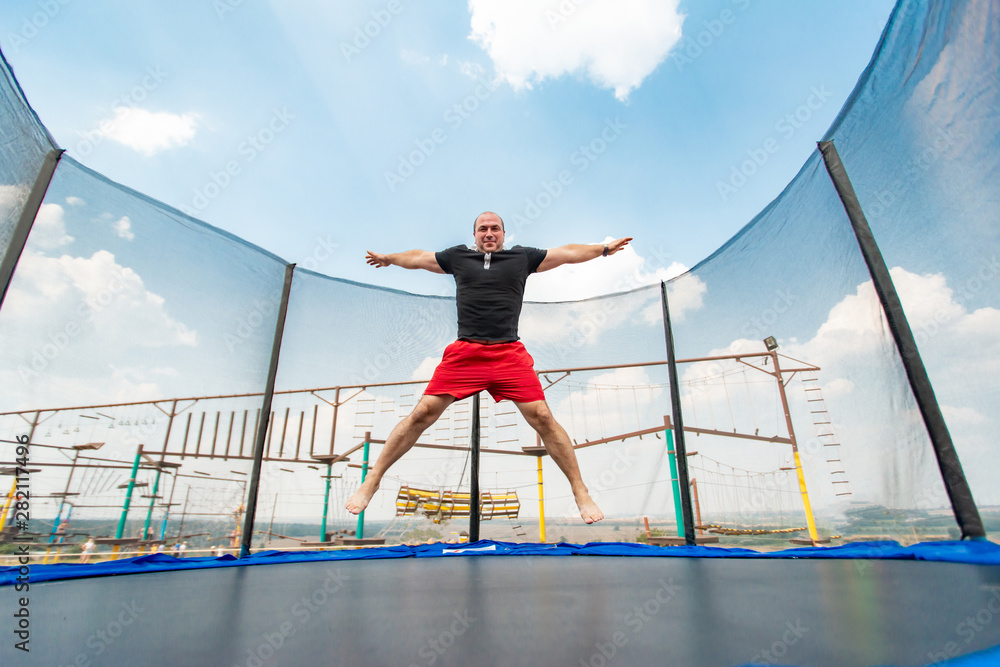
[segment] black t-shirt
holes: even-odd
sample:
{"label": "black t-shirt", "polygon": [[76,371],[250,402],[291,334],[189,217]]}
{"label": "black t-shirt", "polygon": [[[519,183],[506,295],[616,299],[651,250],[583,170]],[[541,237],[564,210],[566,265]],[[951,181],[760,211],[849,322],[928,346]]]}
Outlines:
{"label": "black t-shirt", "polygon": [[536,271],[548,252],[543,249],[518,246],[491,253],[485,253],[463,246],[456,246],[436,253],[437,262],[446,273],[454,275],[457,287],[458,338],[497,342],[518,340],[518,323],[527,276]]}

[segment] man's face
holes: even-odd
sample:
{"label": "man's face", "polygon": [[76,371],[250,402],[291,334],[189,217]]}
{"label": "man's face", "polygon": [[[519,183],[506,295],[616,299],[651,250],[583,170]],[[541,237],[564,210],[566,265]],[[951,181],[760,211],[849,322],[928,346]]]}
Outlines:
{"label": "man's face", "polygon": [[480,216],[477,220],[475,225],[474,234],[475,243],[478,250],[485,253],[490,253],[498,251],[503,247],[505,235],[500,218],[494,214],[488,213]]}

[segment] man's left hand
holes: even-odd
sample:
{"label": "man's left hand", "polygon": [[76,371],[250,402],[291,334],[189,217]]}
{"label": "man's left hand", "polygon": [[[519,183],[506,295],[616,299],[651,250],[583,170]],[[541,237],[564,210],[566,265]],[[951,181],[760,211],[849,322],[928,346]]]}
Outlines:
{"label": "man's left hand", "polygon": [[634,237],[624,237],[607,244],[608,250],[608,256],[613,255],[627,245]]}

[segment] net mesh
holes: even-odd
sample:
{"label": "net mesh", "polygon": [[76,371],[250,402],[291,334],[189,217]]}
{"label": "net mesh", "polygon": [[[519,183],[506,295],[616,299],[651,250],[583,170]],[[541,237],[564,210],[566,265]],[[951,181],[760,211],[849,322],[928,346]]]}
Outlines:
{"label": "net mesh", "polygon": [[[124,537],[137,537],[148,523],[166,544],[232,548],[238,541],[286,269],[282,259],[104,178],[66,157],[60,163],[19,262],[0,315],[0,448],[5,466],[14,462],[15,439],[28,433],[39,544],[78,543],[83,535],[116,535],[135,460],[138,466]],[[728,546],[783,547],[814,521],[818,537],[847,540],[886,537],[906,542],[959,535],[933,451],[843,206],[817,152],[777,198],[716,253],[668,284],[691,487],[700,534]],[[998,12],[996,3],[903,2],[897,6],[870,65],[825,139],[835,141],[886,260],[988,529],[1000,471],[996,449],[1000,315],[998,247]],[[660,285],[565,303],[525,303],[519,326],[555,416],[574,442],[585,481],[609,518],[594,528],[581,523],[568,484],[513,404],[483,397],[480,484],[485,493],[482,537],[514,541],[541,539],[543,510],[547,541],[640,541],[677,533],[677,477]],[[356,535],[363,526],[342,507],[360,482],[366,451],[373,462],[394,426],[413,409],[455,329],[455,300],[372,287],[297,269],[293,273],[264,450],[253,545],[289,547]],[[455,403],[388,474],[365,516],[363,536],[392,542],[462,538],[469,508],[471,400]],[[0,150],[3,239],[7,239],[51,141],[26,104],[5,62],[0,83],[4,138]]]}
{"label": "net mesh", "polygon": [[0,53],[0,116],[4,119],[0,144],[0,263],[5,259],[16,227],[46,154],[57,147],[28,104],[6,60]]}

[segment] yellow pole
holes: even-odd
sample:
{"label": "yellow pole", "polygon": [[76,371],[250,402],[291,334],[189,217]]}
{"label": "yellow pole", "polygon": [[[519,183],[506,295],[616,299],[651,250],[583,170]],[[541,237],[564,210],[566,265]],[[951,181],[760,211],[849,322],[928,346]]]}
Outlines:
{"label": "yellow pole", "polygon": [[785,391],[785,385],[779,363],[778,354],[772,349],[770,353],[774,367],[774,375],[777,379],[779,392],[793,453],[800,491],[806,516],[809,534],[814,546],[818,546],[818,535],[807,491],[806,484],[795,437],[788,403]]}
{"label": "yellow pole", "polygon": [[543,477],[542,456],[538,456],[537,459],[538,484],[539,504],[539,540],[542,544],[546,542],[544,506],[543,485]]}
{"label": "yellow pole", "polygon": [[818,540],[818,536],[812,511],[810,502],[808,496],[803,470],[801,464],[799,453],[796,449],[793,453],[794,457],[795,465],[804,506],[809,534],[815,545]]}
{"label": "yellow pole", "polygon": [[58,563],[61,554],[62,542],[62,538],[60,538],[60,542],[56,544],[57,548],[52,561],[54,563]]}
{"label": "yellow pole", "polygon": [[0,531],[1,533],[5,525],[12,499],[14,498],[17,484],[17,479],[15,475],[9,494],[8,494],[2,511],[2,515],[0,515]]}

